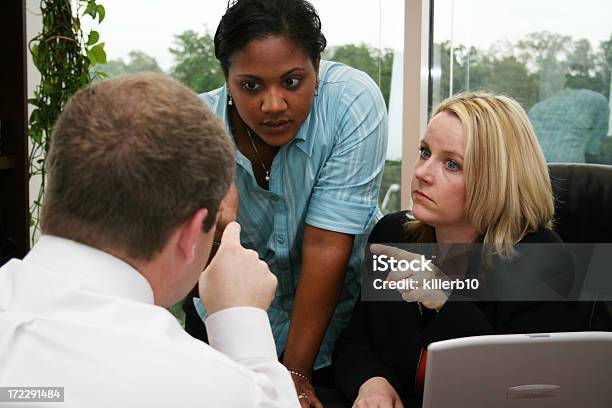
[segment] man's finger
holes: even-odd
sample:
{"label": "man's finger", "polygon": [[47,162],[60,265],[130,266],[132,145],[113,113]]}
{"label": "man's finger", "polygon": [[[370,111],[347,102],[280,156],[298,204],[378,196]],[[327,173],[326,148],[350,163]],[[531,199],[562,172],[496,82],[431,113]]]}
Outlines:
{"label": "man's finger", "polygon": [[237,222],[233,221],[228,223],[223,232],[221,239],[221,244],[227,244],[231,243],[236,244],[240,244],[240,233],[241,227]]}

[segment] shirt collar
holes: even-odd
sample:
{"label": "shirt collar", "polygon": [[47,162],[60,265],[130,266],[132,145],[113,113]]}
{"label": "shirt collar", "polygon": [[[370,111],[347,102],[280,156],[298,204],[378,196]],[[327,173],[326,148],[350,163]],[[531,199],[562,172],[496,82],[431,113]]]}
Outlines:
{"label": "shirt collar", "polygon": [[230,136],[232,143],[234,143],[230,127],[230,123],[229,119],[227,102],[228,98],[228,93],[227,86],[225,83],[220,89],[220,96],[217,100],[218,105],[215,110],[219,114],[221,119],[225,125],[227,132]]}
{"label": "shirt collar", "polygon": [[81,288],[92,292],[108,294],[151,304],[154,300],[152,288],[146,278],[128,263],[106,252],[71,240],[49,235],[42,235],[23,261],[25,262],[60,273],[68,279],[79,284]]}
{"label": "shirt collar", "polygon": [[306,154],[309,158],[311,157],[314,144],[314,139],[315,132],[310,129],[311,125],[315,124],[311,124],[311,120],[315,106],[316,102],[317,103],[316,98],[309,114],[304,122],[301,126],[294,138],[296,146]]}

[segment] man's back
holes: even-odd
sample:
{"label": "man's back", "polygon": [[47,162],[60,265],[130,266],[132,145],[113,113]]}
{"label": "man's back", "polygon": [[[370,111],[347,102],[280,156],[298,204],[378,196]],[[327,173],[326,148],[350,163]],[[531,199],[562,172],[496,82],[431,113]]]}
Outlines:
{"label": "man's back", "polygon": [[601,94],[585,89],[568,89],[561,93],[537,103],[529,111],[529,116],[548,162],[585,162],[587,155],[596,156],[600,154],[602,142],[608,131],[607,124],[609,113],[608,102]]}
{"label": "man's back", "polygon": [[[225,355],[189,336],[167,310],[153,304],[153,293],[146,279],[128,264],[104,252],[60,238],[44,236],[23,261],[13,260],[0,269],[0,386],[45,386],[64,387],[66,407],[144,406],[151,407],[183,406],[240,407],[266,405],[265,401],[283,404],[282,400],[267,399],[274,394],[271,381],[291,381],[273,361],[275,350],[265,312],[251,308],[231,308],[219,312],[206,323],[218,334],[212,345]],[[248,345],[243,341],[247,335],[251,340]]]}

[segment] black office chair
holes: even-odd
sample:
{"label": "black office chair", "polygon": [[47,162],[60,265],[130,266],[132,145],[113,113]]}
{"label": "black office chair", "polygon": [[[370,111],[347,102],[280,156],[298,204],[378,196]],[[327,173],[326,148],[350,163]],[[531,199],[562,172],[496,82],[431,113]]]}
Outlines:
{"label": "black office chair", "polygon": [[[550,172],[555,200],[555,230],[566,243],[612,243],[612,166],[589,164],[549,164]],[[612,331],[612,302],[608,301],[581,302],[580,307],[585,320],[584,329]]]}

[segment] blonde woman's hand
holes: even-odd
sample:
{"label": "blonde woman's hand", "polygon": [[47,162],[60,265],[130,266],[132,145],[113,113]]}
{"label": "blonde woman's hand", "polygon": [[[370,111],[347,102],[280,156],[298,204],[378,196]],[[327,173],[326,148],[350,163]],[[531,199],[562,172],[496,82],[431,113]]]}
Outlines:
{"label": "blonde woman's hand", "polygon": [[353,405],[353,408],[403,408],[403,405],[399,396],[396,391],[386,379],[382,377],[374,377],[369,379],[361,385],[356,399]]}
{"label": "blonde woman's hand", "polygon": [[386,278],[387,281],[400,281],[406,279],[411,279],[414,284],[413,287],[405,289],[398,289],[403,299],[407,302],[417,302],[430,309],[439,311],[448,300],[449,294],[445,291],[423,287],[423,282],[438,280],[443,281],[448,279],[446,275],[435,265],[431,261],[421,262],[425,259],[421,254],[417,254],[393,247],[379,244],[373,244],[369,247],[371,253],[379,256],[384,255],[397,261],[404,260],[410,262],[417,261],[423,266],[418,270],[392,270]]}

